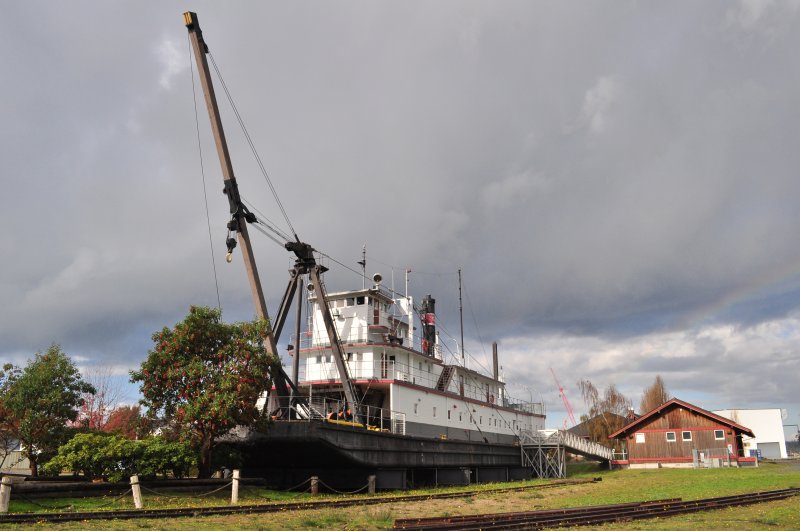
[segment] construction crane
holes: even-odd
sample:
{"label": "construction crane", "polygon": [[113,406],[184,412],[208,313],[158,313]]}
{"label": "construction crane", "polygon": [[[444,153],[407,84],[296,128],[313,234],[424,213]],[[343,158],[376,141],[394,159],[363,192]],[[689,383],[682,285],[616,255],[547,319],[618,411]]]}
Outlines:
{"label": "construction crane", "polygon": [[[561,398],[568,416],[564,421],[564,428],[567,429],[568,427],[575,426],[577,423],[574,416],[572,407],[565,393],[563,388],[559,382],[554,371],[551,366],[550,371],[556,384]],[[567,420],[571,421],[571,426],[567,426]]]}

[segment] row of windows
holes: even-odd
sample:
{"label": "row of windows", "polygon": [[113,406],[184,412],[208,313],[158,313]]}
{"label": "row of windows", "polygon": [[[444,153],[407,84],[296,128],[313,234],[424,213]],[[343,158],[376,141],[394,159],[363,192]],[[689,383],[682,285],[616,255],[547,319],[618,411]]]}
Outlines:
{"label": "row of windows", "polygon": [[[333,363],[333,354],[327,354],[325,355],[320,355],[316,356],[316,363],[324,363],[322,362]],[[355,357],[355,361],[363,361],[363,353],[357,352]],[[353,353],[346,353],[346,361],[353,361]]]}
{"label": "row of windows", "polygon": [[[515,420],[511,422],[500,420],[499,423],[497,417],[488,419],[488,425],[496,427],[505,425],[505,428],[510,429],[516,429],[517,425],[517,421]],[[413,410],[415,415],[419,415],[418,403],[413,403]],[[458,414],[458,421],[463,423],[463,413],[459,411]],[[437,416],[437,407],[433,406],[432,411],[434,419]],[[453,419],[451,415],[452,411],[448,409],[447,412],[447,419],[449,420]],[[478,424],[482,426],[482,416],[478,416]]]}
{"label": "row of windows", "polygon": [[[667,431],[665,435],[667,442],[677,442],[676,432],[674,431]],[[692,431],[682,431],[681,436],[682,440],[687,442],[692,441]],[[715,440],[725,440],[724,430],[714,430],[714,436]],[[635,439],[636,443],[645,443],[645,433],[641,432],[635,433]]]}
{"label": "row of windows", "polygon": [[[340,308],[364,305],[365,303],[370,306],[373,306],[373,301],[372,297],[358,296],[356,297],[350,297],[343,299],[332,301],[328,304],[332,308]],[[389,313],[391,305],[374,299],[374,304],[383,309],[383,311]]]}

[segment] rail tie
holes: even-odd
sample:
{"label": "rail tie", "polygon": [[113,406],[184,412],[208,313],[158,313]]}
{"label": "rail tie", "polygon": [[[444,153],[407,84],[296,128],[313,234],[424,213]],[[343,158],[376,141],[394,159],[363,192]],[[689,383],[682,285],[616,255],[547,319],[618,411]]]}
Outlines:
{"label": "rail tie", "polygon": [[686,501],[675,499],[561,509],[524,512],[409,519],[399,519],[394,521],[394,528],[411,530],[444,529],[471,530],[476,529],[536,529],[583,525],[596,525],[604,523],[669,516],[784,499],[797,495],[800,491],[797,487],[777,490]]}
{"label": "rail tie", "polygon": [[332,500],[211,507],[191,507],[168,509],[118,510],[50,513],[12,513],[0,516],[0,524],[47,522],[60,522],[96,520],[191,517],[238,514],[283,512],[326,508],[391,503],[400,503],[438,499],[461,498],[504,493],[594,483],[597,479],[576,479],[555,481],[543,484],[435,494],[404,496],[384,496],[340,498]]}

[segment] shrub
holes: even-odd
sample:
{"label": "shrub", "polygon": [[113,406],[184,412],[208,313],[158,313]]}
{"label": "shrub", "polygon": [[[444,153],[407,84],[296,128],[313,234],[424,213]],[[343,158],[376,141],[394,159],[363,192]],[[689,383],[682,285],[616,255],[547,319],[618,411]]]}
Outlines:
{"label": "shrub", "polygon": [[145,477],[154,477],[171,473],[176,477],[184,477],[197,462],[197,454],[188,443],[178,442],[168,442],[159,436],[137,441],[130,440],[121,435],[92,432],[76,434],[70,441],[60,447],[56,456],[43,467],[47,473],[56,474],[68,470],[79,473],[90,479],[103,478],[113,481],[119,481],[135,474]]}

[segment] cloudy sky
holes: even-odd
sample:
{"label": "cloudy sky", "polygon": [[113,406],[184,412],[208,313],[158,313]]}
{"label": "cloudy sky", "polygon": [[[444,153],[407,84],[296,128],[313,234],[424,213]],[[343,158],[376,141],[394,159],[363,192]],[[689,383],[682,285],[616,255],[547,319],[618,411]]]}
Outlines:
{"label": "cloudy sky", "polygon": [[[400,284],[404,269],[411,269],[411,292],[436,296],[443,333],[458,338],[458,268],[463,269],[466,349],[478,368],[496,339],[511,392],[522,398],[542,396],[550,412],[548,424],[559,426],[565,413],[548,368],[555,369],[577,413],[585,410],[575,382],[586,377],[602,388],[613,382],[638,405],[642,389],[660,373],[672,394],[706,408],[786,407],[788,424],[800,423],[797,377],[800,371],[800,148],[799,2],[748,1],[734,2],[269,2],[127,2],[1,2],[0,33],[0,155],[3,191],[0,195],[0,360],[21,363],[55,341],[87,371],[112,369],[121,380],[146,357],[153,331],[181,320],[191,304],[218,304],[204,199],[206,189],[220,297],[226,320],[248,319],[254,315],[240,255],[229,265],[223,261],[227,204],[202,99],[196,123],[189,44],[181,12],[197,11],[206,40],[299,237],[354,269],[366,243],[368,269]],[[285,224],[226,101],[222,103],[228,138],[241,193],[280,228]],[[282,293],[291,256],[255,232],[256,253],[273,312]],[[333,262],[326,281],[331,291],[361,286],[361,279]]]}

